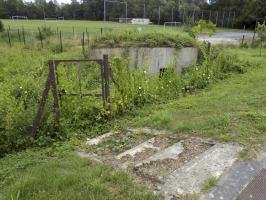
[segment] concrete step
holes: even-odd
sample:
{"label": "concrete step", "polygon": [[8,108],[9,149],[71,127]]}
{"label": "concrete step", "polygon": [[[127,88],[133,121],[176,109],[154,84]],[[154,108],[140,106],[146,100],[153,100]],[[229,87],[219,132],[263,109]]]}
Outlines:
{"label": "concrete step", "polygon": [[88,137],[86,144],[91,146],[93,145],[97,145],[102,142],[105,138],[106,138],[111,136],[116,133],[112,132],[109,132],[109,133],[104,134],[100,136],[90,139]]}
{"label": "concrete step", "polygon": [[120,154],[115,157],[117,159],[122,163],[121,167],[124,168],[128,168],[129,166],[133,166],[143,160],[144,160],[160,151],[160,150],[165,148],[169,146],[169,142],[170,142],[168,138],[164,137],[157,136],[150,139]]}
{"label": "concrete step", "polygon": [[162,150],[148,158],[137,163],[134,168],[134,172],[138,175],[154,181],[160,182],[160,179],[164,176],[168,175],[172,172],[185,164],[191,160],[196,156],[202,153],[214,145],[214,144],[209,141],[203,140],[199,138],[188,138],[190,139],[185,139],[178,142],[169,147]]}
{"label": "concrete step", "polygon": [[209,179],[212,177],[219,177],[229,168],[233,165],[236,160],[238,156],[239,151],[241,151],[242,147],[236,144],[216,144],[203,153],[195,157],[195,158],[162,179],[162,183],[158,187],[161,194],[165,196],[166,199],[170,199],[173,197],[179,197],[185,195],[193,194],[197,194],[201,192],[202,185]]}

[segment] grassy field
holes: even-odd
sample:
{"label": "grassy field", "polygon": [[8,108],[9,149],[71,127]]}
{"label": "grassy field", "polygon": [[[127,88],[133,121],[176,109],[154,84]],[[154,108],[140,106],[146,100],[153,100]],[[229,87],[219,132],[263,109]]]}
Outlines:
{"label": "grassy field", "polygon": [[[164,26],[154,25],[139,25],[123,24],[112,22],[92,21],[72,20],[58,21],[30,20],[26,21],[20,20],[21,21],[11,20],[3,20],[5,27],[9,27],[14,30],[21,29],[23,26],[25,30],[29,31],[33,31],[37,32],[38,31],[38,27],[47,26],[52,28],[52,30],[56,31],[58,27],[58,29],[65,33],[73,34],[73,27],[75,33],[79,33],[86,32],[86,30],[91,34],[96,35],[101,33],[101,28],[103,28],[105,32],[111,32],[111,31],[115,32],[130,31],[128,30],[135,31],[137,30],[145,32],[160,31],[164,31]],[[167,32],[168,31],[174,31],[179,30],[182,28],[166,27]]]}
{"label": "grassy field", "polygon": [[[253,63],[247,73],[239,75],[231,75],[228,79],[220,81],[207,88],[196,93],[182,98],[158,105],[147,105],[120,119],[112,120],[112,127],[123,128],[130,126],[146,126],[173,131],[175,134],[206,137],[228,142],[231,141],[236,141],[248,146],[254,147],[258,144],[264,144],[266,137],[266,111],[265,107],[266,101],[265,87],[266,83],[266,50],[263,51],[263,57],[259,57],[259,49],[227,49],[230,53],[239,55],[241,59]],[[150,200],[158,199],[160,198],[144,191],[145,187],[138,187],[128,175],[124,173],[77,157],[73,152],[73,148],[77,143],[76,139],[64,144],[55,144],[49,148],[29,150],[0,159],[0,199],[19,199],[23,200],[34,199],[74,199],[145,199]]]}
{"label": "grassy field", "polygon": [[[84,58],[84,53],[80,47],[80,39],[81,33],[87,30],[91,35],[100,35],[102,27],[107,32],[123,32],[129,30],[151,33],[149,42],[159,44],[170,43],[185,45],[188,34],[184,33],[179,29],[170,29],[164,30],[162,26],[153,25],[149,26],[137,26],[121,24],[86,21],[16,21],[4,20],[5,27],[10,27],[14,34],[23,26],[28,33],[27,44],[13,43],[10,48],[4,35],[0,48],[0,153],[5,156],[0,159],[0,199],[19,199],[23,200],[36,199],[89,199],[93,200],[118,199],[154,200],[161,198],[147,191],[143,185],[139,186],[129,175],[124,172],[80,158],[75,154],[74,149],[83,144],[86,137],[91,137],[112,130],[119,130],[131,127],[148,127],[168,130],[178,135],[196,136],[210,138],[221,141],[242,143],[247,149],[256,147],[262,148],[266,139],[266,95],[265,91],[266,79],[266,49],[259,57],[259,49],[244,49],[230,48],[223,50],[215,47],[211,50],[212,54],[208,55],[179,76],[172,73],[166,74],[159,79],[159,75],[148,77],[143,70],[129,73],[128,60],[117,58],[111,61],[113,77],[122,87],[111,86],[113,90],[111,96],[111,111],[102,110],[101,99],[88,98],[64,97],[61,107],[62,114],[60,130],[54,124],[51,97],[49,99],[37,139],[33,146],[29,128],[33,121],[47,74],[47,59],[59,59]],[[59,87],[60,91],[69,92],[87,89],[87,85],[98,83],[99,68],[89,65],[84,72],[85,83],[80,87],[78,79],[79,72],[75,67],[59,70],[60,83]],[[40,49],[40,41],[36,40],[36,32],[38,27],[45,25],[51,27],[53,31],[61,30],[64,34],[68,34],[69,41],[62,52],[58,51],[58,38],[54,35],[53,39],[45,43],[49,48]],[[125,38],[131,42],[136,39],[143,43],[146,40],[140,40],[141,34],[137,36],[127,34],[120,36],[119,34],[102,38],[103,43],[112,41],[112,45],[120,38]],[[210,185],[214,185],[217,181],[213,180],[205,186],[207,190]],[[179,38],[172,34],[178,32]],[[189,41],[195,41],[189,37]]]}

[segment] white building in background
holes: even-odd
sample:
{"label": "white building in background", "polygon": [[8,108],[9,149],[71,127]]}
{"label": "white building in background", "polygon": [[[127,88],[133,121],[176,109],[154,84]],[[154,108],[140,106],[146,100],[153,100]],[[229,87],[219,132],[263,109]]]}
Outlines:
{"label": "white building in background", "polygon": [[150,19],[138,18],[133,18],[131,21],[132,24],[141,25],[147,25],[151,24],[151,23]]}

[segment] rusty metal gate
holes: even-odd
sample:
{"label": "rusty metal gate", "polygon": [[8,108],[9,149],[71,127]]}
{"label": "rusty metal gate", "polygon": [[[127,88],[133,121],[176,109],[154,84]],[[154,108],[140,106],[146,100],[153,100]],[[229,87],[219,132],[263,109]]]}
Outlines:
{"label": "rusty metal gate", "polygon": [[[59,83],[57,69],[60,63],[73,63],[75,64],[87,62],[96,62],[101,68],[101,94],[82,94],[82,96],[93,96],[102,97],[103,105],[104,108],[107,109],[109,108],[110,98],[110,71],[109,66],[108,55],[103,55],[103,59],[95,60],[86,60],[88,59],[80,60],[49,60],[48,63],[48,75],[45,86],[40,103],[39,104],[37,113],[33,122],[32,129],[32,135],[35,139],[37,131],[40,125],[42,117],[44,112],[45,106],[48,96],[50,89],[51,89],[53,97],[53,109],[55,116],[55,120],[57,124],[59,124],[60,118],[60,108],[59,101],[61,98],[62,94],[58,91],[57,87]],[[70,94],[75,96],[77,94]]]}

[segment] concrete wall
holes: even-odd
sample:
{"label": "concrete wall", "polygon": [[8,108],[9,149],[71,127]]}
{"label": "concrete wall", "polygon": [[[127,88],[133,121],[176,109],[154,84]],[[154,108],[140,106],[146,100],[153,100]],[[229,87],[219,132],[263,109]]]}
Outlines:
{"label": "concrete wall", "polygon": [[131,68],[134,69],[138,67],[142,69],[146,69],[149,74],[154,74],[159,72],[161,68],[175,67],[176,74],[177,73],[181,72],[183,68],[185,68],[197,61],[198,52],[197,48],[189,47],[180,49],[168,48],[132,48],[134,47],[126,49],[122,48],[104,48],[91,50],[90,59],[102,59],[103,55],[106,54],[110,56],[110,57],[117,56],[127,57],[130,58],[131,64]]}

